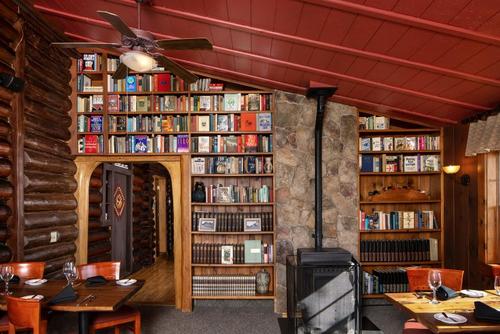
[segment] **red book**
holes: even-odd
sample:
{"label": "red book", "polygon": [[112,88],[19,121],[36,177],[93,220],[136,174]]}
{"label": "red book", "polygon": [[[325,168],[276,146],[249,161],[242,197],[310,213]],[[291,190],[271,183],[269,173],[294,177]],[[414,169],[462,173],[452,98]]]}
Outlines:
{"label": "red book", "polygon": [[258,136],[256,135],[245,135],[244,138],[244,142],[245,152],[257,152],[257,148]]}
{"label": "red book", "polygon": [[170,74],[166,73],[159,73],[161,74],[157,74],[158,78],[158,84],[157,91],[160,92],[167,92],[171,91],[171,87]]}
{"label": "red book", "polygon": [[240,117],[240,131],[256,131],[256,113],[242,113]]}
{"label": "red book", "polygon": [[98,136],[96,135],[85,135],[85,153],[98,153]]}

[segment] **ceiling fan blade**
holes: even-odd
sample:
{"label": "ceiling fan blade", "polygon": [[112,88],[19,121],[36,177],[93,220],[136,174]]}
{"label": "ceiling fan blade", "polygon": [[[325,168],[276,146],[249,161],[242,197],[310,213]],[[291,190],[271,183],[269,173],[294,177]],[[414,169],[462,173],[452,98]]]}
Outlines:
{"label": "ceiling fan blade", "polygon": [[117,15],[113,13],[105,11],[97,11],[98,14],[104,19],[108,22],[117,30],[123,35],[133,38],[137,38],[137,36],[125,22]]}
{"label": "ceiling fan blade", "polygon": [[61,48],[95,48],[120,48],[122,44],[116,43],[111,43],[91,42],[54,42],[50,44]]}
{"label": "ceiling fan blade", "polygon": [[198,77],[194,74],[190,72],[175,62],[169,59],[165,56],[160,54],[154,54],[155,59],[157,60],[159,64],[176,75],[183,79],[187,82],[189,83],[193,83],[197,81]]}
{"label": "ceiling fan blade", "polygon": [[166,50],[177,50],[200,49],[212,49],[213,47],[211,43],[208,39],[204,38],[190,38],[186,39],[180,39],[160,40],[156,40],[157,45],[162,48]]}
{"label": "ceiling fan blade", "polygon": [[115,72],[112,77],[114,79],[124,79],[126,76],[128,71],[128,67],[123,63],[120,63],[120,64]]}

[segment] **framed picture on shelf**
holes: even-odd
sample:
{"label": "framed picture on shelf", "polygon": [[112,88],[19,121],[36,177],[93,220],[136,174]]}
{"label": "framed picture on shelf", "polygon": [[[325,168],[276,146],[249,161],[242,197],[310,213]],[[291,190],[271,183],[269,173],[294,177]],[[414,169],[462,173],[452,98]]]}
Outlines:
{"label": "framed picture on shelf", "polygon": [[231,203],[231,191],[230,187],[218,187],[217,190],[217,202],[220,203]]}
{"label": "framed picture on shelf", "polygon": [[229,245],[224,245],[222,246],[221,247],[221,263],[224,264],[233,264],[233,246]]}
{"label": "framed picture on shelf", "polygon": [[216,218],[199,218],[198,223],[198,231],[203,232],[215,232],[216,230]]}
{"label": "framed picture on shelf", "polygon": [[244,231],[247,232],[262,231],[262,227],[261,218],[245,218],[244,221]]}

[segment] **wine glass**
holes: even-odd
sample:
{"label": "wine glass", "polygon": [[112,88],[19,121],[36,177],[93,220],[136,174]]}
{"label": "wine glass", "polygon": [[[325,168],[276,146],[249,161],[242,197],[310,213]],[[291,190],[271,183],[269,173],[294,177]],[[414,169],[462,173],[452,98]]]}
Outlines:
{"label": "wine glass", "polygon": [[498,276],[495,276],[494,287],[497,295],[500,295],[500,275],[496,275]]}
{"label": "wine glass", "polygon": [[75,262],[70,261],[63,264],[63,273],[66,278],[68,282],[68,285],[73,285],[73,283],[77,278],[78,276],[76,267],[74,263]]}
{"label": "wine glass", "polygon": [[433,297],[432,301],[429,302],[432,304],[437,304],[439,303],[436,297],[436,293],[437,289],[441,286],[442,283],[441,278],[441,274],[440,272],[435,270],[430,270],[432,271],[429,271],[428,279],[429,287],[432,289],[433,293]]}
{"label": "wine glass", "polygon": [[3,295],[10,295],[12,292],[9,291],[9,283],[11,279],[12,279],[14,275],[12,266],[8,265],[5,265],[0,268],[0,278],[4,281],[5,285],[5,289]]}

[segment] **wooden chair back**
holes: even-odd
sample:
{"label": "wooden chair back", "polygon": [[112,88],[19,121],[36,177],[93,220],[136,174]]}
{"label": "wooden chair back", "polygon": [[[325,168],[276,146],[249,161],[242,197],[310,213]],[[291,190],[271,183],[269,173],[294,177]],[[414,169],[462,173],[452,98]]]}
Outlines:
{"label": "wooden chair back", "polygon": [[492,271],[493,277],[500,276],[500,264],[495,264],[490,266],[492,266]]}
{"label": "wooden chair back", "polygon": [[29,280],[30,279],[42,279],[44,274],[45,262],[13,262],[7,264],[12,266],[14,275],[16,275],[23,279]]}
{"label": "wooden chair back", "polygon": [[98,262],[96,263],[86,264],[78,266],[78,273],[79,279],[85,280],[90,277],[97,276],[102,276],[108,280],[118,280],[120,277],[120,262]]}
{"label": "wooden chair back", "polygon": [[38,300],[25,299],[9,296],[7,296],[7,311],[8,315],[9,323],[17,328],[32,328],[34,333],[38,333],[40,331],[41,319],[41,304]]}
{"label": "wooden chair back", "polygon": [[437,268],[407,268],[406,270],[408,278],[409,288],[410,291],[415,291],[430,290],[428,282],[428,277],[429,271],[434,270],[439,271],[441,274],[442,285],[450,288],[456,291],[462,290],[463,276],[464,272],[460,270]]}

